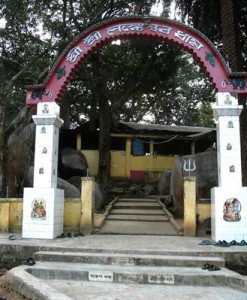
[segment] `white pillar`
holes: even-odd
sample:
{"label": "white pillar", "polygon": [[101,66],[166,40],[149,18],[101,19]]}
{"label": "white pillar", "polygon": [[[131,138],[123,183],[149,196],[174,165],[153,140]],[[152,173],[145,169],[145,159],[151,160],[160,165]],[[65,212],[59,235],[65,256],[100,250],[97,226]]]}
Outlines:
{"label": "white pillar", "polygon": [[242,187],[241,155],[240,142],[239,116],[243,107],[238,105],[238,100],[237,95],[233,95],[229,93],[225,92],[223,93],[217,93],[217,104],[214,111],[214,116],[217,122],[217,149],[218,171],[218,177],[219,187],[216,187],[211,190],[211,214],[212,238],[217,241],[220,240],[232,241],[233,240],[240,241],[247,238],[247,188]]}
{"label": "white pillar", "polygon": [[33,116],[33,119],[36,125],[35,155],[34,164],[34,184],[33,188],[24,188],[23,209],[23,221],[22,234],[23,238],[39,238],[52,239],[60,235],[63,231],[64,194],[63,190],[57,189],[57,174],[58,152],[59,130],[63,123],[63,120],[59,117],[60,107],[54,102],[49,102],[45,103],[39,103],[37,109],[37,115]]}

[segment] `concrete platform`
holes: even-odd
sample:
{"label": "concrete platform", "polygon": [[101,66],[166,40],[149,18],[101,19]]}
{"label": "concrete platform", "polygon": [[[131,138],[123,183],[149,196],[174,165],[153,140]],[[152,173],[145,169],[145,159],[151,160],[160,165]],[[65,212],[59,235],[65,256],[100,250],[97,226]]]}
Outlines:
{"label": "concrete platform", "polygon": [[[33,267],[23,265],[11,270],[8,275],[0,278],[22,293],[35,299],[65,300],[70,299],[119,299],[205,299],[233,299],[237,300],[246,299],[247,285],[247,276],[242,276],[223,267],[220,271],[211,272],[207,270],[203,270],[199,267],[175,267],[163,266],[161,274],[169,275],[174,274],[175,278],[184,278],[180,285],[158,284],[140,284],[128,279],[128,283],[118,283],[96,282],[77,280],[71,280],[68,276],[73,276],[68,271],[72,265],[64,263],[44,262],[37,261]],[[171,255],[171,261],[181,261],[181,256],[185,256],[197,259],[202,265],[203,261],[211,258],[214,263],[220,258],[225,260],[226,264],[247,266],[247,246],[233,246],[225,248],[210,245],[204,246],[198,245],[203,238],[198,238],[167,236],[144,236],[118,235],[114,236],[108,235],[95,235],[83,237],[49,240],[23,239],[18,234],[16,240],[8,240],[9,234],[0,234],[0,263],[6,262],[18,265],[22,264],[28,257],[32,257],[37,251],[46,251],[73,252],[75,256],[83,252],[85,256],[91,252],[104,259],[113,254],[121,260],[127,254],[134,257],[139,256],[164,256],[164,260]],[[109,272],[118,267],[119,276],[127,271],[133,275],[133,266],[117,266],[113,265],[107,266]],[[44,279],[33,276],[29,268],[40,270],[42,266],[47,275]],[[65,279],[51,279],[52,274],[51,270],[60,270],[62,275],[68,277]],[[140,278],[139,274],[148,274],[145,266],[137,266],[138,275],[131,278]],[[82,264],[73,264],[73,269],[77,275],[82,271]],[[87,270],[99,271],[99,267],[89,264]],[[201,279],[204,283],[208,280],[207,286],[202,285],[196,286]],[[151,265],[148,273],[157,272]],[[215,282],[218,286],[211,286],[211,282]]]}

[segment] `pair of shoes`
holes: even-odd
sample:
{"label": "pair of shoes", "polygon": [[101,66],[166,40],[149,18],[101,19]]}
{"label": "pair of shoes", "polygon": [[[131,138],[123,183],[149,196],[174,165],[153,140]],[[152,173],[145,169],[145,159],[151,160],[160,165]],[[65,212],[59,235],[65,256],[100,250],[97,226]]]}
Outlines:
{"label": "pair of shoes", "polygon": [[202,268],[203,270],[214,271],[220,270],[221,268],[217,266],[206,263]]}
{"label": "pair of shoes", "polygon": [[230,246],[225,240],[221,241],[220,240],[218,241],[214,244],[215,246],[224,247],[229,247]]}
{"label": "pair of shoes", "polygon": [[213,245],[216,244],[212,241],[208,240],[203,240],[197,245]]}
{"label": "pair of shoes", "polygon": [[210,268],[212,265],[207,263],[205,264],[203,264],[205,265],[201,268],[205,270]]}
{"label": "pair of shoes", "polygon": [[211,267],[207,270],[212,271],[216,271],[221,270],[221,268],[217,266],[213,265],[211,265]]}
{"label": "pair of shoes", "polygon": [[56,237],[58,238],[65,238],[65,234],[63,233],[59,236]]}
{"label": "pair of shoes", "polygon": [[33,266],[35,264],[35,260],[32,258],[28,258],[24,264],[26,265]]}
{"label": "pair of shoes", "polygon": [[247,246],[247,242],[244,240],[243,240],[239,243],[237,244],[240,246]]}
{"label": "pair of shoes", "polygon": [[234,240],[233,239],[230,243],[230,246],[238,246],[240,244]]}
{"label": "pair of shoes", "polygon": [[16,240],[18,238],[14,235],[10,235],[9,238],[9,240]]}

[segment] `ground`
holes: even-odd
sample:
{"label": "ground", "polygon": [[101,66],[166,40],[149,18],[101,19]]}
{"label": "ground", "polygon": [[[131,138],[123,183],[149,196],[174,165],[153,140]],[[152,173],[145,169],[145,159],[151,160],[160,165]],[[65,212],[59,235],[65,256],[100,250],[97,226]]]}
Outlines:
{"label": "ground", "polygon": [[[0,300],[22,300],[26,298],[24,298],[18,294],[12,291],[11,290],[9,287],[5,288],[0,285]],[[0,277],[6,274],[7,270],[5,269],[0,269]]]}

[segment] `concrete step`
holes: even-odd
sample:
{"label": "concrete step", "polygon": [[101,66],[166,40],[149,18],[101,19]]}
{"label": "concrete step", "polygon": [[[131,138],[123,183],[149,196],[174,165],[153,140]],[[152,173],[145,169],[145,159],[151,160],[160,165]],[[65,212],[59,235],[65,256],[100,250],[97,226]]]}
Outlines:
{"label": "concrete step", "polygon": [[138,207],[136,208],[140,207],[150,209],[148,208],[154,209],[159,208],[157,209],[161,209],[161,207],[159,203],[155,202],[131,202],[125,201],[127,202],[118,201],[116,203],[115,201],[114,207],[117,208],[122,207],[127,208]]}
{"label": "concrete step", "polygon": [[200,267],[162,267],[140,266],[128,266],[110,265],[88,264],[74,263],[52,262],[38,262],[32,267],[28,267],[27,272],[40,279],[51,280],[70,280],[100,282],[126,283],[147,284],[172,285],[215,286],[224,286],[240,288],[247,290],[247,279],[243,276],[224,268],[218,271],[212,271],[204,270]]}
{"label": "concrete step", "polygon": [[162,267],[160,266],[189,267],[201,267],[206,263],[215,265],[219,267],[225,267],[225,262],[224,258],[220,257],[213,257],[203,256],[199,257],[191,256],[184,256],[162,255],[147,254],[111,253],[76,252],[48,251],[39,251],[34,254],[34,258],[36,261],[47,262],[60,262],[81,263],[92,264],[115,265],[128,265],[132,266],[136,265],[141,266],[155,266]]}
{"label": "concrete step", "polygon": [[130,214],[139,215],[163,215],[164,217],[164,212],[163,210],[149,209],[151,210],[145,209],[129,209],[113,208],[113,211],[112,209],[111,214],[127,214],[132,215]]}
{"label": "concrete step", "polygon": [[122,202],[140,202],[153,203],[157,203],[157,200],[156,199],[144,198],[120,198],[119,200]]}
{"label": "concrete step", "polygon": [[134,235],[177,235],[177,230],[172,226],[170,222],[158,222],[136,221],[110,220],[106,219],[106,220],[103,226],[97,233],[98,234],[122,234],[127,235],[125,234]]}
{"label": "concrete step", "polygon": [[141,221],[158,222],[168,222],[169,220],[167,216],[163,215],[149,215],[129,214],[110,214],[107,218],[107,220],[126,220]]}

